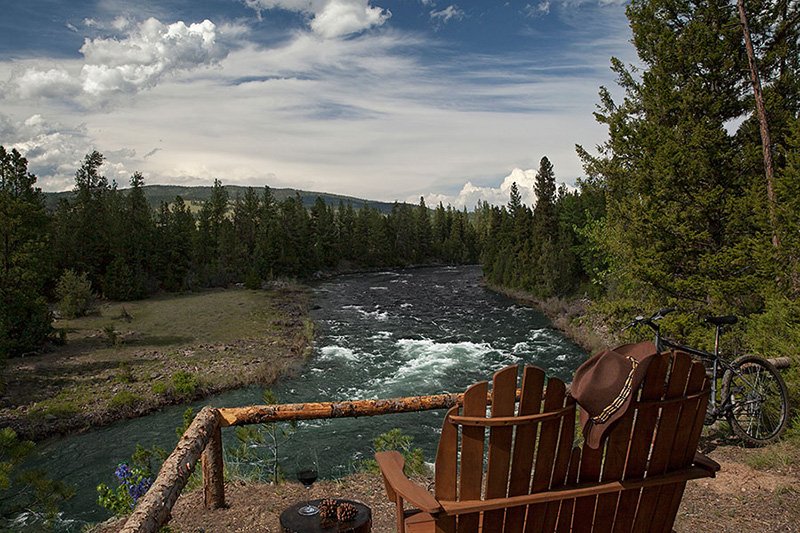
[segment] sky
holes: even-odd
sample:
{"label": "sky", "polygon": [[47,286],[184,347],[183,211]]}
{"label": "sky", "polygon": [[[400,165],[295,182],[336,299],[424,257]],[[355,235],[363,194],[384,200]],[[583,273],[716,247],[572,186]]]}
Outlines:
{"label": "sky", "polygon": [[0,145],[20,150],[43,191],[71,190],[75,172],[86,154],[97,149],[107,157],[102,173],[124,187],[134,171],[140,171],[148,184],[211,185],[216,177],[229,185],[289,187],[388,201],[426,201],[472,207],[480,200],[505,204],[512,181],[518,181],[524,200],[531,203],[533,178],[543,155],[553,163],[557,180],[571,185],[583,174],[575,143],[592,150],[606,138],[606,130],[594,120],[599,86],[615,87],[609,58],[635,61],[623,0],[446,1],[436,0],[90,0],[31,0],[4,3],[0,27]]}

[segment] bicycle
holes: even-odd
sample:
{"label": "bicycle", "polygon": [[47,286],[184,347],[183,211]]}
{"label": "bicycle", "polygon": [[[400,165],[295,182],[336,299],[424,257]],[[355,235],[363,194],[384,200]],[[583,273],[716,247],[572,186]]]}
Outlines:
{"label": "bicycle", "polygon": [[[648,318],[638,315],[625,329],[642,325],[650,327],[655,333],[655,345],[660,352],[670,348],[685,352],[699,359],[707,369],[707,375],[711,381],[711,393],[704,425],[710,425],[723,418],[727,420],[733,432],[746,443],[755,446],[761,446],[778,441],[786,429],[789,415],[787,386],[774,365],[764,358],[756,355],[743,355],[730,362],[720,356],[720,336],[723,326],[735,324],[739,319],[734,315],[706,317],[705,321],[716,327],[714,353],[683,345],[661,335],[658,321],[676,309],[664,307]],[[717,386],[721,375],[721,389]]]}

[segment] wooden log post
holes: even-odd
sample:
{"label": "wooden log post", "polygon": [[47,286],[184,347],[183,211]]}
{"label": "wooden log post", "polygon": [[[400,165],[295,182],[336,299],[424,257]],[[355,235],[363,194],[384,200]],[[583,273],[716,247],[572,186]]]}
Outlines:
{"label": "wooden log post", "polygon": [[[188,481],[194,467],[207,445],[219,431],[220,422],[216,408],[206,406],[197,415],[186,431],[173,451],[163,464],[155,481],[144,497],[142,497],[120,531],[122,533],[154,533],[169,520],[171,509]],[[219,448],[221,454],[221,442]]]}
{"label": "wooden log post", "polygon": [[202,465],[204,500],[204,504],[207,509],[217,509],[225,507],[223,450],[221,428],[219,422],[213,431],[210,439],[202,455]]}
{"label": "wooden log post", "polygon": [[772,358],[768,359],[768,360],[775,368],[780,370],[783,369],[788,369],[791,365],[791,361],[789,357],[780,357],[776,358]]}

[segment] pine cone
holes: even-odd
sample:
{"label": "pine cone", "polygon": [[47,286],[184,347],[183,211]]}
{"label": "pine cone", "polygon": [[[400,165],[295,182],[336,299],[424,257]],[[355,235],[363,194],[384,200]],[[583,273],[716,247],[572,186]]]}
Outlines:
{"label": "pine cone", "polygon": [[341,503],[338,507],[337,511],[337,515],[338,521],[343,522],[347,522],[351,521],[355,519],[358,513],[358,511],[356,507],[349,503]]}
{"label": "pine cone", "polygon": [[325,499],[318,505],[320,512],[322,520],[331,520],[336,519],[337,515],[337,510],[338,504],[335,499]]}

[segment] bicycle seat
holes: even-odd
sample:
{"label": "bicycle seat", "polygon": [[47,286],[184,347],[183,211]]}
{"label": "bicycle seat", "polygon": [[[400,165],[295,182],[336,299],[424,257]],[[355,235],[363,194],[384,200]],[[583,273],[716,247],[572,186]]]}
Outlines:
{"label": "bicycle seat", "polygon": [[726,325],[730,325],[734,324],[738,322],[738,317],[733,315],[727,315],[725,316],[710,316],[705,318],[706,322],[717,326]]}

